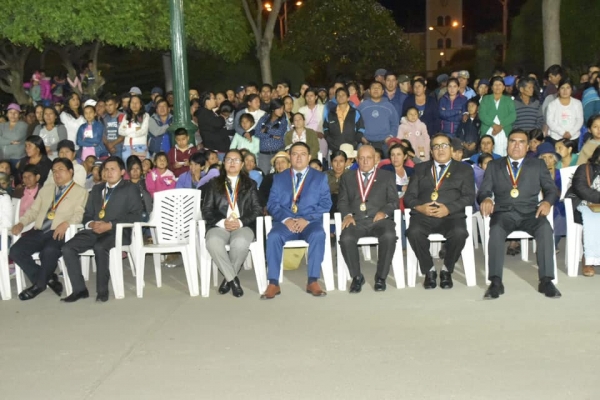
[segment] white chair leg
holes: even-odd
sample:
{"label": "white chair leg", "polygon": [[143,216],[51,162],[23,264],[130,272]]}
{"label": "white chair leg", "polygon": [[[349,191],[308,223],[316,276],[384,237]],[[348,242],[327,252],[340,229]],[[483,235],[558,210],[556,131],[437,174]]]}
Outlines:
{"label": "white chair leg", "polygon": [[411,247],[409,242],[407,240],[407,283],[409,287],[416,287],[416,281],[417,259],[415,254]]}
{"label": "white chair leg", "polygon": [[465,276],[467,286],[471,287],[476,285],[476,271],[473,245],[471,241],[467,240],[461,254],[462,256],[462,260]]}
{"label": "white chair leg", "polygon": [[122,262],[122,254],[118,253],[115,248],[110,250],[109,257],[110,262],[109,267],[112,285],[115,299],[123,299],[124,297],[123,265]]}
{"label": "white chair leg", "polygon": [[61,258],[58,264],[60,269],[63,276],[64,287],[66,292],[67,296],[71,294],[72,294],[72,287],[64,261],[61,256]]}
{"label": "white chair leg", "polygon": [[254,268],[258,291],[261,295],[266,290],[267,284],[266,269],[264,259],[261,255],[263,252],[254,245],[251,245],[250,248],[252,255],[254,259]]}
{"label": "white chair leg", "polygon": [[208,263],[207,267],[210,268],[212,265],[213,282],[213,286],[218,286],[219,282],[218,283],[219,278],[218,273],[218,269],[215,263],[211,261],[213,260],[208,258],[207,259]]}
{"label": "white chair leg", "polygon": [[145,264],[144,262],[146,254],[142,250],[138,250],[137,262],[135,263],[136,267],[136,289],[138,299],[143,297],[144,281],[144,276]]}
{"label": "white chair leg", "polygon": [[528,262],[529,260],[529,239],[522,239],[521,242],[521,257],[522,261]]}
{"label": "white chair leg", "polygon": [[94,256],[91,257],[87,256],[80,256],[81,267],[82,269],[82,274],[84,278],[85,281],[89,281],[90,271],[90,261]]}
{"label": "white chair leg", "polygon": [[473,216],[472,220],[473,244],[475,249],[478,249],[479,247],[479,233],[478,229],[477,218]]}
{"label": "white chair leg", "polygon": [[325,286],[327,291],[331,291],[335,290],[334,276],[333,269],[331,247],[329,241],[329,235],[326,235],[326,242],[325,246],[324,259],[322,264],[322,268],[323,278],[325,282]]}
{"label": "white chair leg", "polygon": [[162,274],[160,258],[160,254],[156,253],[158,254],[153,254],[153,256],[155,271],[156,281],[157,287],[162,287]]}
{"label": "white chair leg", "polygon": [[361,248],[363,255],[365,261],[370,261],[371,259],[371,250],[370,245],[363,245],[365,246],[361,246]]}
{"label": "white chair leg", "polygon": [[405,288],[406,284],[405,279],[403,255],[400,237],[398,240],[398,244],[394,253],[392,263],[392,267],[394,275],[394,278],[396,282],[396,286],[398,289]]}
{"label": "white chair leg", "polygon": [[24,289],[25,283],[25,279],[24,274],[19,266],[16,263],[14,264],[15,268],[15,277],[17,289],[17,294],[22,292]]}

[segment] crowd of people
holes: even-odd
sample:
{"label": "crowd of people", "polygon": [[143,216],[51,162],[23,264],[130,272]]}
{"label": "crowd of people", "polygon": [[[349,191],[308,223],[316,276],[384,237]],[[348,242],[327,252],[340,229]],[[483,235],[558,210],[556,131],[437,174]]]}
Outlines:
{"label": "crowd of people", "polygon": [[[304,83],[295,94],[285,79],[274,85],[249,83],[224,92],[189,90],[190,112],[195,128],[172,130],[173,93],[154,87],[146,104],[139,87],[133,87],[122,96],[109,95],[100,99],[83,99],[67,85],[61,86],[61,98],[39,99],[31,110],[11,102],[0,119],[0,210],[2,226],[21,236],[10,249],[11,258],[27,275],[33,284],[18,295],[23,300],[34,298],[48,287],[60,295],[63,287],[55,273],[58,257],[63,256],[75,291],[62,300],[69,302],[90,296],[81,275],[77,253],[94,248],[98,262],[97,300],[108,300],[108,252],[114,246],[116,223],[148,220],[155,192],[183,188],[202,189],[202,213],[207,222],[206,247],[224,277],[218,293],[244,294],[237,276],[255,234],[255,219],[261,215],[271,215],[275,221],[266,243],[269,286],[261,298],[271,299],[280,293],[279,277],[283,246],[287,240],[302,239],[309,243],[307,292],[319,297],[326,294],[318,284],[325,240],[321,215],[328,212],[342,212],[341,251],[353,279],[349,292],[358,294],[366,280],[360,271],[356,243],[361,236],[377,236],[380,242],[374,290],[383,291],[397,240],[410,241],[425,275],[424,288],[437,287],[437,273],[426,236],[439,232],[448,239],[441,253],[440,288],[452,288],[452,271],[467,238],[465,207],[470,205],[491,218],[490,241],[502,244],[511,230],[525,230],[538,240],[539,290],[549,297],[561,297],[552,283],[554,276],[553,254],[566,230],[565,209],[558,196],[562,187],[559,169],[578,165],[568,195],[574,199],[576,220],[584,226],[584,276],[593,276],[600,257],[594,242],[598,217],[595,206],[600,200],[600,69],[593,65],[575,86],[561,66],[553,65],[542,76],[493,70],[491,76],[473,80],[466,70],[437,76],[435,89],[425,76],[410,76],[378,68],[368,87],[340,78],[328,88],[316,88]],[[484,297],[496,298],[503,294],[502,273],[504,246],[490,246],[490,285]],[[394,209],[411,208],[413,222],[407,230],[402,222],[402,238],[395,238]],[[87,228],[65,243],[65,233],[69,225],[83,222]],[[18,222],[15,226],[11,197],[19,199]],[[519,242],[509,242],[506,255],[519,254]],[[553,207],[554,230],[544,218]],[[33,252],[40,252],[41,267],[31,260]],[[21,232],[31,222],[34,229]]]}

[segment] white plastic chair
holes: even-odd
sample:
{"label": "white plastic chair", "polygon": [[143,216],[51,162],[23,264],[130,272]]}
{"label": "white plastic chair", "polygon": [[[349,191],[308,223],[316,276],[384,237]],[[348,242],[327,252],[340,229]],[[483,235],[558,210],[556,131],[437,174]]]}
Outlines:
{"label": "white plastic chair", "polygon": [[566,225],[567,223],[565,254],[565,264],[567,267],[567,272],[568,276],[573,277],[577,276],[579,263],[583,255],[583,225],[575,223],[574,218],[573,201],[569,198],[565,198],[565,194],[572,184],[572,178],[578,166],[560,168],[562,188],[561,193],[561,199],[564,203],[566,214]]}
{"label": "white plastic chair", "polygon": [[[397,289],[405,288],[405,281],[403,253],[401,234],[401,210],[394,210],[394,218],[397,241],[395,250],[392,261],[392,268]],[[347,281],[352,279],[341,251],[340,240],[342,229],[342,220],[340,212],[334,214],[336,234],[337,269],[338,290],[346,291]],[[375,237],[363,237],[358,240],[357,244],[361,249],[368,248],[372,245],[378,245],[378,239]],[[370,250],[369,257],[370,259]]]}
{"label": "white plastic chair", "polygon": [[[465,242],[465,245],[461,253],[463,267],[467,286],[471,287],[476,285],[476,277],[474,251],[472,236],[472,206],[465,207],[466,223],[466,227],[468,232],[468,236]],[[407,240],[407,278],[409,287],[415,287],[416,283],[416,278],[419,264],[416,255],[412,249],[409,242]],[[430,242],[436,242],[441,243],[447,239],[441,234],[430,234],[428,238]],[[405,215],[406,227],[408,231],[410,224],[410,209],[405,209]]]}
{"label": "white plastic chair", "polygon": [[0,231],[0,295],[3,300],[10,300],[12,297],[10,282],[9,261],[8,256],[9,250],[8,245],[8,241],[9,233],[7,228],[2,228]]}
{"label": "white plastic chair", "polygon": [[[325,249],[324,258],[322,264],[323,279],[324,279],[326,290],[331,291],[335,290],[331,248],[330,241],[330,217],[329,213],[323,213],[323,228],[325,232]],[[303,240],[293,240],[285,242],[284,249],[289,248],[305,248],[307,252],[309,251],[307,242]],[[272,227],[272,216],[265,216],[265,235],[268,235]],[[283,256],[282,258],[279,282],[283,282]],[[265,286],[266,284],[266,278],[265,280]]]}
{"label": "white plastic chair", "polygon": [[481,236],[482,246],[484,246],[483,241],[484,232],[483,217],[479,211],[473,213],[472,221],[473,227],[472,225],[473,240],[474,248],[477,249],[479,248],[479,239]]}
{"label": "white plastic chair", "polygon": [[[250,245],[249,249],[250,251],[244,265],[244,269],[248,270],[254,268],[259,293],[263,294],[267,287],[266,268],[264,249],[264,217],[258,217],[256,220],[256,238]],[[206,243],[205,239],[206,233],[206,224],[204,220],[198,221],[198,239],[200,251],[200,259],[201,297],[209,297],[210,285],[211,266],[214,279],[213,282],[214,286],[218,286],[218,268],[212,261],[212,259],[206,248]],[[229,245],[226,245],[226,251],[230,250]]]}
{"label": "white plastic chair", "polygon": [[[530,239],[534,239],[534,237],[523,231],[512,231],[507,237],[507,239],[516,240],[521,239],[521,257],[522,261],[528,261],[529,258],[528,253],[528,243]],[[490,280],[488,279],[489,261],[489,257],[488,253],[489,247],[490,217],[491,216],[483,217],[484,223],[484,237],[485,275],[486,283],[489,284]],[[552,236],[552,246],[554,265],[554,272],[555,278],[553,279],[553,283],[557,284],[557,271],[556,254],[554,251],[554,236]],[[545,218],[547,218],[553,230],[553,207],[552,205],[549,215]],[[534,241],[534,253],[535,251],[535,239]],[[500,244],[494,244],[504,246],[504,243]]]}
{"label": "white plastic chair", "polygon": [[[145,259],[146,254],[154,254],[153,258],[156,277],[157,287],[162,287],[162,279],[160,255],[170,253],[181,253],[189,289],[191,296],[199,296],[199,288],[196,248],[197,222],[200,218],[200,202],[201,191],[192,189],[178,189],[162,191],[155,193],[153,210],[148,223],[135,223],[132,238],[135,250],[134,254],[135,258],[137,297],[143,298]],[[142,227],[155,228],[154,244],[145,244],[143,238]]]}

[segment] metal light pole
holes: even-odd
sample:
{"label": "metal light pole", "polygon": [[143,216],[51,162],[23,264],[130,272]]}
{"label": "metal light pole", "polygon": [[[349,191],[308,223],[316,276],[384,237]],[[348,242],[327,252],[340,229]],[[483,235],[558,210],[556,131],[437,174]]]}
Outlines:
{"label": "metal light pole", "polygon": [[[287,4],[289,0],[283,0],[283,14],[278,16],[279,21],[280,39],[282,42],[284,38],[288,31],[288,8]],[[272,8],[271,4],[268,1],[264,6],[266,11],[271,12]],[[294,2],[296,6],[299,7],[303,5],[303,0],[298,0]]]}
{"label": "metal light pole", "polygon": [[170,133],[181,127],[185,128],[189,133],[190,143],[195,145],[195,133],[197,128],[191,120],[189,101],[189,91],[186,42],[184,20],[184,7],[183,0],[169,0],[171,27],[170,25],[171,37],[172,69],[173,73],[174,117],[172,125],[169,128]]}

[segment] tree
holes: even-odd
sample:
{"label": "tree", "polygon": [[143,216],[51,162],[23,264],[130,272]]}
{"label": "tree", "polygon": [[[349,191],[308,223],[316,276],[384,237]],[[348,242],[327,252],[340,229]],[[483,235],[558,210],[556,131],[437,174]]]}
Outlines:
{"label": "tree", "polygon": [[273,84],[271,65],[271,52],[275,25],[283,2],[288,0],[274,0],[267,18],[266,23],[263,18],[263,10],[264,4],[262,0],[242,0],[244,11],[253,33],[255,41],[256,55],[259,61],[263,83]]}
{"label": "tree", "polygon": [[561,0],[543,0],[542,5],[543,26],[544,48],[544,62],[545,68],[555,64],[561,64],[562,56],[560,26],[560,10]]}
{"label": "tree", "polygon": [[[116,2],[109,0],[96,0],[93,5],[77,0],[62,0],[58,2],[41,2],[27,3],[20,0],[3,0],[3,11],[0,15],[0,37],[20,46],[41,49],[49,45],[60,46],[58,50],[63,58],[63,63],[73,79],[78,72],[76,66],[83,61],[92,60],[92,71],[96,77],[100,76],[97,57],[101,45],[106,44],[128,48],[165,50],[170,47],[170,23],[169,10],[164,0],[149,0],[142,2],[135,0],[124,0]],[[241,8],[236,0],[195,0],[185,2],[187,42],[193,47],[204,50],[230,61],[238,60],[247,50],[251,42]],[[90,95],[97,95],[103,80],[96,79],[95,87],[90,88]],[[18,68],[17,64],[13,63],[8,70]]]}
{"label": "tree", "polygon": [[304,6],[291,16],[288,33],[284,46],[286,53],[297,59],[307,67],[310,77],[314,80],[332,80],[338,73],[358,80],[371,79],[376,68],[385,68],[404,73],[420,70],[422,66],[422,55],[413,49],[407,37],[394,21],[391,12],[373,0],[330,0],[306,2]]}
{"label": "tree", "polygon": [[0,90],[13,95],[19,104],[27,104],[30,100],[23,87],[24,65],[31,51],[31,47],[25,47],[17,46],[5,40],[0,42]]}

